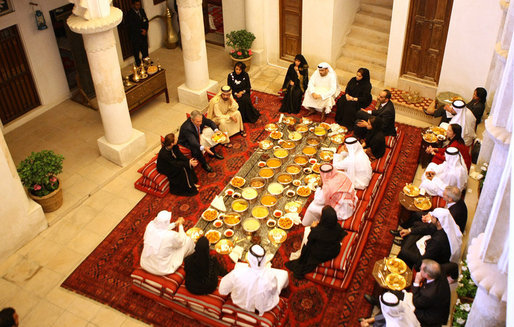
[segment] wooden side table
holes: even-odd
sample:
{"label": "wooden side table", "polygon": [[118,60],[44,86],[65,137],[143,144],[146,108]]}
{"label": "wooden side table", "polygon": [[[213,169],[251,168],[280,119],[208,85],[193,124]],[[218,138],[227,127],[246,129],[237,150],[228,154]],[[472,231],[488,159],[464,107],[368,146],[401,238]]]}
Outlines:
{"label": "wooden side table", "polygon": [[[383,288],[389,289],[389,286],[385,283],[385,279],[390,272],[389,271],[385,263],[386,258],[376,261],[372,273],[372,275],[377,283]],[[408,288],[412,282],[412,278],[413,274],[411,269],[408,266],[407,269],[401,276],[405,277],[406,283],[405,288]]]}
{"label": "wooden side table", "polygon": [[131,112],[136,110],[154,98],[165,92],[166,102],[169,103],[169,96],[166,79],[165,70],[161,68],[161,70],[145,79],[140,81],[136,83],[131,81],[132,85],[128,87],[125,87],[125,91],[129,110]]}
{"label": "wooden side table", "polygon": [[409,219],[410,219],[411,212],[421,212],[425,210],[421,210],[414,205],[414,199],[417,197],[411,197],[407,195],[402,191],[400,191],[399,194],[399,201],[402,207],[401,208],[399,215],[399,223],[400,225]]}

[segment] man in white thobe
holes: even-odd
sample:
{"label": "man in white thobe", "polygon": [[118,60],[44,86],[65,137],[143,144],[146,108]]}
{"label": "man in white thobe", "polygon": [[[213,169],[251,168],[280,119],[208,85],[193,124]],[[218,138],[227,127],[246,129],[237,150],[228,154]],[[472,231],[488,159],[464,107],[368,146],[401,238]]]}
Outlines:
{"label": "man in white thobe", "polygon": [[419,327],[420,324],[414,312],[415,308],[413,304],[413,294],[405,291],[395,294],[388,291],[382,294],[379,299],[381,312],[374,317],[369,319],[364,319],[361,323],[361,327],[366,327],[374,325],[392,327]]}
{"label": "man in white thobe", "polygon": [[333,161],[334,168],[345,171],[356,189],[364,189],[368,186],[372,176],[372,169],[370,160],[364,151],[361,145],[355,137],[349,137],[345,139],[345,145],[339,149],[337,153],[334,154]]}
{"label": "man in white thobe", "polygon": [[462,192],[466,186],[468,174],[466,166],[457,148],[453,147],[450,147],[446,149],[444,162],[440,164],[430,163],[427,167],[424,174],[422,176],[422,181],[419,187],[426,190],[427,193],[432,196],[438,196],[442,197],[444,191],[447,186],[455,186]]}
{"label": "man in white thobe", "polygon": [[445,208],[435,208],[431,213],[432,216],[436,217],[439,221],[448,238],[451,254],[450,258],[450,262],[458,263],[460,262],[462,239],[462,233],[459,227],[456,223],[451,214],[449,210]]}
{"label": "man in white thobe", "polygon": [[460,100],[455,100],[452,104],[450,111],[454,116],[450,120],[449,124],[457,124],[461,126],[462,130],[461,135],[464,141],[466,146],[471,146],[476,136],[475,129],[476,123],[476,119],[473,113],[470,109],[466,107],[464,101]]}
{"label": "man in white thobe", "polygon": [[[171,212],[164,210],[157,215],[157,217],[148,224],[144,236],[144,246],[141,257],[140,264],[143,269],[148,272],[155,275],[167,275],[175,272],[178,267],[182,264],[184,258],[194,252],[194,242],[186,234],[183,227],[184,218],[180,217],[173,223],[170,222],[171,216]],[[178,232],[172,230],[178,225]]]}
{"label": "man in white thobe", "polygon": [[323,121],[326,114],[329,114],[335,103],[335,99],[338,95],[337,76],[335,72],[329,64],[325,62],[323,62],[318,65],[318,69],[313,73],[309,80],[308,86],[304,96],[304,99],[302,105],[311,111],[306,116],[313,114],[315,110],[322,113],[321,120]]}
{"label": "man in white thobe", "polygon": [[266,251],[259,245],[256,244],[251,246],[248,255],[248,265],[244,263],[238,262],[233,270],[222,278],[218,290],[221,295],[226,295],[230,293],[232,301],[238,306],[250,312],[257,310],[261,317],[265,312],[272,310],[279,302],[279,295],[282,289],[288,286],[288,272],[284,270],[271,268],[266,266]]}

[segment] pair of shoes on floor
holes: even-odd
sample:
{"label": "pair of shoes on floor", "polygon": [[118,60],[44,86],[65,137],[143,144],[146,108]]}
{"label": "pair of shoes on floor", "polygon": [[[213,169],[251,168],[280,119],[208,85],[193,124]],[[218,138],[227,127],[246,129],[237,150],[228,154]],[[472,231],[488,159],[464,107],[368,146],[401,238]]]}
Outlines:
{"label": "pair of shoes on floor", "polygon": [[213,168],[208,164],[207,163],[204,165],[202,165],[202,168],[206,171],[210,173],[211,172],[213,172]]}
{"label": "pair of shoes on floor", "polygon": [[394,244],[401,247],[402,245],[402,240],[396,239],[394,239],[393,241],[393,245]]}
{"label": "pair of shoes on floor", "polygon": [[233,147],[231,143],[226,143],[222,145],[227,148],[232,148]]}
{"label": "pair of shoes on floor", "polygon": [[225,158],[221,155],[213,151],[213,155],[210,156],[213,157],[219,160],[221,160]]}
{"label": "pair of shoes on floor", "polygon": [[374,306],[379,306],[380,304],[378,298],[375,297],[365,293],[364,298],[366,301]]}
{"label": "pair of shoes on floor", "polygon": [[393,236],[398,237],[400,237],[400,231],[391,229],[390,232]]}

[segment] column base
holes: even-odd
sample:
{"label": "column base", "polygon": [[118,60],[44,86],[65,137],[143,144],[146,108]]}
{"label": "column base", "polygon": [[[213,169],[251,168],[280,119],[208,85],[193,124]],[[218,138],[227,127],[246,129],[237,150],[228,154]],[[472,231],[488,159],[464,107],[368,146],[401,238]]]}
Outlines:
{"label": "column base", "polygon": [[109,143],[104,136],[96,140],[100,151],[102,156],[120,166],[125,166],[129,163],[145,150],[146,146],[146,139],[144,133],[133,128],[131,138],[128,142],[118,145]]}
{"label": "column base", "polygon": [[177,89],[178,89],[178,94],[179,102],[202,110],[206,108],[208,104],[208,99],[206,93],[207,91],[217,93],[219,88],[218,87],[218,81],[209,80],[209,82],[206,87],[199,90],[193,90],[187,87],[185,83],[180,85]]}
{"label": "column base", "polygon": [[264,64],[267,63],[264,49],[252,49],[252,64],[255,65],[259,65],[259,66]]}

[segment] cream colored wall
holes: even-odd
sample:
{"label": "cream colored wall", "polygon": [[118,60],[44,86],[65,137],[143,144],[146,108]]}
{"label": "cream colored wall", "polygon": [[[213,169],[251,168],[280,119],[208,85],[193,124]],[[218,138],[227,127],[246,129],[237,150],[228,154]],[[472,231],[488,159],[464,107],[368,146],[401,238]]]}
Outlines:
{"label": "cream colored wall", "polygon": [[280,61],[280,27],[279,4],[279,0],[273,1],[266,1],[264,8],[264,16],[265,26],[264,30],[265,38],[265,44],[268,64],[269,63],[286,67],[285,63]]}
{"label": "cream colored wall", "polygon": [[333,16],[334,0],[326,0],[322,1],[316,0],[303,0],[302,27],[302,52],[311,67],[315,67],[319,62],[327,62],[333,66],[337,58],[333,58],[332,51],[333,29]]}
{"label": "cream colored wall", "polygon": [[[245,29],[245,0],[223,0],[222,3],[223,20],[224,28],[224,33],[226,34],[236,30]],[[227,52],[231,50],[229,47],[225,47]]]}
{"label": "cream colored wall", "polygon": [[[331,58],[334,63],[339,57],[343,46],[350,28],[353,23],[356,14],[359,9],[360,5],[360,1],[356,0],[335,0],[333,10],[332,42],[332,51]],[[336,68],[335,66],[332,68]]]}
{"label": "cream colored wall", "polygon": [[[484,0],[455,0],[453,6],[439,83],[437,92],[452,91],[463,95],[466,99],[470,98],[476,87],[485,85],[490,66],[498,32],[499,25],[501,21],[501,9],[496,1]],[[385,80],[385,85],[394,87],[398,85],[409,13],[409,0],[396,0],[394,1]]]}

